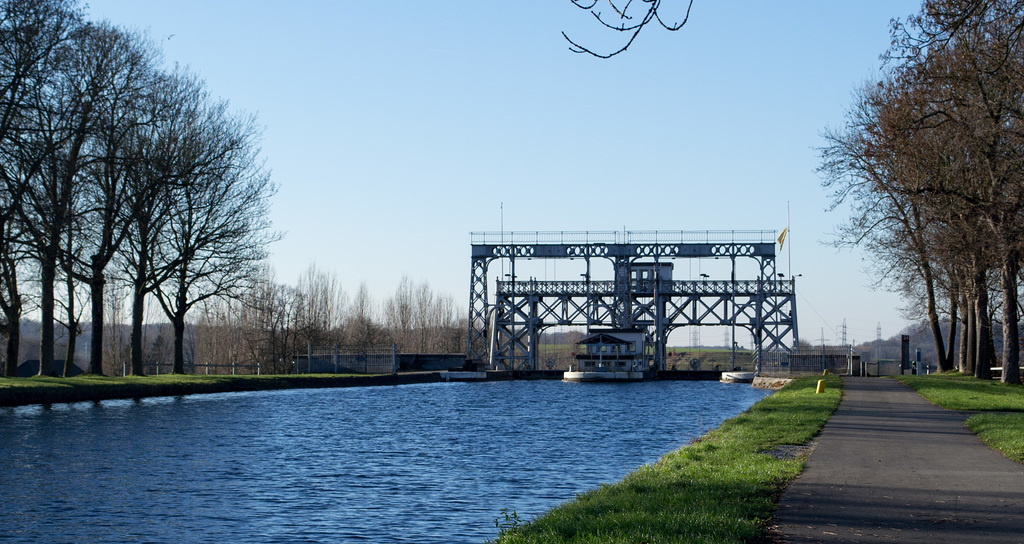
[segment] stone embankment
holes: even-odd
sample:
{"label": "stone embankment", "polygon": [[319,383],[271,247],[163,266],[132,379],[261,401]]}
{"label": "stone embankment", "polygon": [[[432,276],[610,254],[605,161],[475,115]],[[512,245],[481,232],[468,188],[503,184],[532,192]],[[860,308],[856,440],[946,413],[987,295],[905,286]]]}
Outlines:
{"label": "stone embankment", "polygon": [[792,379],[784,378],[760,377],[755,377],[752,386],[756,388],[775,390],[780,389],[792,381]]}

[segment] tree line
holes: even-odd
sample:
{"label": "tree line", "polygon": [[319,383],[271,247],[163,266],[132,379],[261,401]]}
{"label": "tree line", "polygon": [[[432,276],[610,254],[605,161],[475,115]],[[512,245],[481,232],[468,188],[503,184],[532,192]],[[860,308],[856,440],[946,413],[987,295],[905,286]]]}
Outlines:
{"label": "tree line", "polygon": [[[456,353],[464,350],[466,326],[453,299],[404,278],[393,296],[377,303],[363,285],[350,299],[335,276],[312,266],[294,287],[277,282],[266,263],[268,245],[279,238],[268,220],[269,202],[276,190],[260,156],[261,130],[253,116],[231,110],[227,101],[212,97],[201,79],[182,67],[165,68],[158,45],[144,35],[104,22],[88,21],[75,0],[0,0],[0,313],[0,333],[6,341],[4,375],[16,375],[22,345],[21,326],[26,313],[39,312],[39,374],[69,374],[76,358],[78,336],[88,330],[88,372],[101,375],[129,362],[131,374],[143,374],[147,363],[172,360],[174,372],[183,372],[187,361],[260,363],[268,371],[284,372],[305,345],[397,343],[403,351]],[[156,305],[167,322],[152,339],[153,325],[147,326],[147,305]],[[57,336],[65,347],[64,368],[54,368]]]}
{"label": "tree line", "polygon": [[334,273],[320,269],[314,263],[304,272],[295,287],[276,282],[272,270],[264,268],[246,295],[235,299],[217,299],[201,307],[190,331],[190,361],[201,362],[259,364],[263,372],[288,373],[297,354],[305,354],[308,346],[338,346],[350,350],[364,350],[369,347],[395,344],[400,353],[465,353],[468,324],[463,309],[452,296],[435,292],[426,282],[416,283],[404,276],[391,296],[376,301],[364,283],[352,294],[347,293]]}
{"label": "tree line", "polygon": [[[210,96],[203,81],[186,69],[162,67],[160,48],[145,36],[104,22],[87,21],[78,3],[72,0],[1,0],[0,5],[0,312],[0,329],[7,342],[5,374],[15,374],[21,340],[20,325],[26,310],[38,309],[40,320],[40,374],[61,373],[53,368],[55,326],[65,327],[68,335],[65,371],[73,364],[77,337],[84,322],[91,323],[89,372],[102,374],[105,287],[114,279],[131,285],[131,362],[133,373],[143,372],[142,327],[146,298],[155,299],[173,328],[174,370],[183,369],[186,314],[198,305],[216,298],[238,296],[248,288],[267,255],[266,245],[277,238],[266,213],[275,189],[258,153],[261,132],[254,117],[231,110],[227,101]],[[79,301],[88,301],[88,319]]]}
{"label": "tree line", "polygon": [[[879,79],[867,82],[856,94],[843,128],[825,130],[820,169],[824,186],[832,191],[833,209],[847,204],[851,213],[837,234],[837,245],[861,245],[869,251],[878,274],[915,302],[909,311],[927,318],[940,370],[958,369],[988,379],[993,365],[1002,364],[1002,382],[1019,383],[1021,259],[1024,249],[1024,0],[925,0],[920,13],[892,24],[892,45],[883,58],[887,61]],[[1002,333],[1002,355],[994,353],[993,323]]]}

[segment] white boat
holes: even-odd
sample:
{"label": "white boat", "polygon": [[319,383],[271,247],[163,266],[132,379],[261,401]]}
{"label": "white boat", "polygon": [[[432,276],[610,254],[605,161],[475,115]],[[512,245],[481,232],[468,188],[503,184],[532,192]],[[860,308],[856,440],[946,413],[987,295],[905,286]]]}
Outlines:
{"label": "white boat", "polygon": [[566,371],[563,375],[563,381],[576,382],[617,382],[640,381],[644,380],[644,372],[634,371],[603,371]]}
{"label": "white boat", "polygon": [[719,381],[726,383],[752,383],[755,376],[755,372],[740,372],[735,371],[731,372],[723,372]]}

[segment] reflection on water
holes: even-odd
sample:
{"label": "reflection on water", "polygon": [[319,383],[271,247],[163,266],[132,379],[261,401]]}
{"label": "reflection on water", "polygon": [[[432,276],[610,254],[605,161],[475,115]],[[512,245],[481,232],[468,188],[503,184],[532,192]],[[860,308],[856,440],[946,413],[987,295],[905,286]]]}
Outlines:
{"label": "reflection on water", "polygon": [[0,540],[7,542],[270,542],[478,543],[495,535],[494,520],[505,507],[528,519],[598,483],[615,481],[637,466],[651,462],[743,410],[767,393],[746,386],[704,382],[649,382],[618,384],[571,384],[552,380],[236,393],[0,409]]}

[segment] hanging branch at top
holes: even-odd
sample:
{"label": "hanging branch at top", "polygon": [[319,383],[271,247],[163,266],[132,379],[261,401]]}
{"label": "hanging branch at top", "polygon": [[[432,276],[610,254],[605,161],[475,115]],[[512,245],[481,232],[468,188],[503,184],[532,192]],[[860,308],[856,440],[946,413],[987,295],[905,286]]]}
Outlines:
{"label": "hanging branch at top", "polygon": [[[570,44],[570,50],[577,53],[586,53],[602,59],[609,58],[625,51],[633,42],[643,28],[653,21],[657,21],[665,30],[674,31],[679,30],[687,23],[692,5],[693,0],[689,0],[683,21],[675,23],[666,23],[659,13],[661,5],[661,0],[638,0],[642,4],[647,4],[647,10],[640,19],[635,19],[630,10],[634,0],[626,0],[624,7],[620,8],[616,5],[617,0],[570,0],[575,6],[588,11],[605,27],[617,31],[629,34],[629,39],[622,47],[615,51],[607,54],[598,53],[572,40],[563,30],[562,35]],[[606,19],[600,11],[594,11],[598,4],[603,1],[607,1],[618,18]]]}

